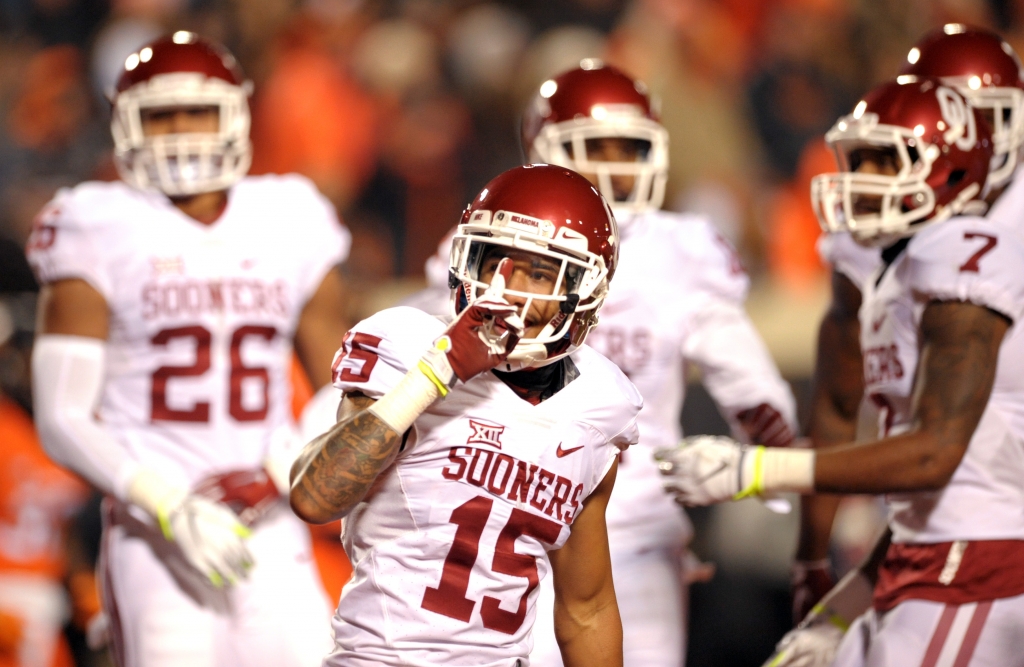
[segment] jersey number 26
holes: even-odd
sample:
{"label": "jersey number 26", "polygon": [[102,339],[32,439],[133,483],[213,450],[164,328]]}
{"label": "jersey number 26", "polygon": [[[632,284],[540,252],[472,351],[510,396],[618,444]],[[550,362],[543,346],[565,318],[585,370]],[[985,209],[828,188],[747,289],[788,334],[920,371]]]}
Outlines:
{"label": "jersey number 26", "polygon": [[[195,346],[195,362],[187,366],[162,366],[152,374],[151,395],[151,421],[209,422],[210,418],[210,402],[197,400],[189,409],[171,408],[167,403],[167,383],[173,378],[195,378],[203,375],[211,369],[211,350],[213,337],[210,331],[198,324],[161,330],[150,340],[154,346],[165,347],[174,339],[193,339]],[[241,347],[246,338],[255,337],[270,343],[277,335],[275,327],[255,325],[242,325],[233,332],[230,339],[229,414],[238,422],[264,421],[268,413],[270,376],[267,368],[246,366],[241,357]],[[242,385],[245,380],[254,380],[262,386],[262,401],[260,405],[246,408],[242,400]]]}

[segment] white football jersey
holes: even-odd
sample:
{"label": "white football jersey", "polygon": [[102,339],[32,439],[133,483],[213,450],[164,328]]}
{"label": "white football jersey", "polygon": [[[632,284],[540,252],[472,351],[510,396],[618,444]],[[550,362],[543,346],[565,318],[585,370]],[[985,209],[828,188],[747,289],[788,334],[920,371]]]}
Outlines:
{"label": "white football jersey", "polygon": [[105,298],[109,309],[106,379],[98,412],[105,426],[133,458],[178,482],[191,485],[206,475],[232,469],[259,467],[266,453],[271,432],[290,423],[292,338],[302,309],[330,269],[345,259],[350,238],[328,202],[306,178],[294,176],[247,177],[230,189],[227,208],[213,225],[202,225],[175,208],[164,194],[140,191],[120,182],[91,182],[60,191],[39,215],[27,252],[41,284],[74,277],[86,280]]}
{"label": "white football jersey", "polygon": [[[1018,323],[1024,314],[1024,238],[1019,221],[1011,212],[1024,210],[1019,201],[1016,207],[996,206],[986,218],[959,217],[930,226],[917,233],[893,263],[864,284],[860,318],[866,394],[880,409],[880,436],[900,434],[910,428],[915,376],[919,359],[921,317],[929,301],[966,301],[990,308]],[[932,543],[955,540],[1024,539],[1024,375],[1024,334],[1018,325],[1010,328],[1002,343],[991,397],[964,457],[947,486],[942,491],[890,495],[890,521],[896,542]],[[1019,194],[1013,190],[1003,196]]]}
{"label": "white football jersey", "polygon": [[[458,385],[418,418],[394,466],[383,472],[368,494],[344,522],[343,543],[355,569],[342,594],[334,621],[336,648],[326,665],[515,665],[529,654],[538,581],[549,573],[545,553],[564,544],[581,505],[606,474],[618,453],[637,440],[636,418],[643,401],[625,376],[609,361],[585,346],[570,356],[580,375],[550,398],[535,406],[520,398],[491,372]],[[334,363],[335,385],[347,393],[357,391],[377,399],[393,388],[444,330],[443,322],[413,308],[399,307],[380,312],[352,328]]]}
{"label": "white football jersey", "polygon": [[662,488],[661,478],[652,454],[655,449],[674,446],[681,438],[680,415],[685,396],[687,362],[699,365],[705,384],[728,419],[740,411],[766,402],[780,412],[795,434],[795,400],[742,309],[750,283],[734,250],[707,219],[699,216],[656,211],[636,216],[622,228],[619,262],[597,327],[590,333],[586,342],[620,367],[645,398],[639,421],[641,443],[622,456],[612,500],[606,513],[612,550],[642,551],[653,547],[685,544],[692,530],[684,513]]}

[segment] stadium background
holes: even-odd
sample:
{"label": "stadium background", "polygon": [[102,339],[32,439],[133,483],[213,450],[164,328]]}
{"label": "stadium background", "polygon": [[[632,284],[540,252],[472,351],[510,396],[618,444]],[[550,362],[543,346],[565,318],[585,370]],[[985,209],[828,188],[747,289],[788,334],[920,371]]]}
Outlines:
{"label": "stadium background", "polygon": [[[114,179],[107,95],[128,52],[161,33],[186,28],[226,43],[253,81],[254,173],[298,171],[312,178],[337,207],[354,236],[353,250],[344,272],[351,288],[350,316],[359,319],[424,286],[423,265],[468,200],[491,177],[521,160],[516,119],[540,82],[588,57],[599,57],[644,80],[661,102],[661,116],[671,138],[667,208],[706,213],[738,249],[753,281],[748,310],[805,409],[817,326],[828,297],[828,274],[813,251],[818,231],[807,197],[810,179],[833,164],[820,136],[867,88],[894,75],[910,45],[925,31],[950,20],[996,28],[1020,51],[1024,44],[1024,0],[528,0],[500,2],[448,0],[0,0],[0,342],[0,390],[29,412],[28,367],[37,289],[21,253],[34,215],[58,188],[89,179]],[[772,515],[754,501],[692,513],[698,531],[693,550],[718,566],[715,579],[692,588],[690,667],[758,665],[788,626],[788,563],[795,541],[795,516]],[[833,538],[840,570],[858,558],[880,524],[875,502],[863,498],[846,503]],[[69,520],[71,570],[86,568],[99,529],[93,501]],[[724,424],[695,375],[682,420],[690,432],[725,432]],[[0,572],[13,545],[5,528],[17,511],[9,491],[0,488]],[[68,624],[79,664],[106,664],[104,655],[83,648],[84,617]],[[0,411],[0,451],[11,452],[13,427]],[[76,612],[87,617],[95,602],[76,590]]]}

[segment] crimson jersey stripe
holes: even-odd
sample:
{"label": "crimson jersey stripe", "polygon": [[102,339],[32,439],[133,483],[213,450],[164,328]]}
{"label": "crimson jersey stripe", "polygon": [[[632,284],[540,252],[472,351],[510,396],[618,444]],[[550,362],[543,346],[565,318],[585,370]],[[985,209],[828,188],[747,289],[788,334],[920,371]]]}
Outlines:
{"label": "crimson jersey stripe", "polygon": [[987,601],[978,603],[970,622],[953,667],[967,667],[975,650],[983,628],[993,605],[993,601]]}
{"label": "crimson jersey stripe", "polygon": [[924,656],[921,667],[935,667],[940,656],[943,647],[947,639],[959,606],[955,605],[946,605],[943,611]]}

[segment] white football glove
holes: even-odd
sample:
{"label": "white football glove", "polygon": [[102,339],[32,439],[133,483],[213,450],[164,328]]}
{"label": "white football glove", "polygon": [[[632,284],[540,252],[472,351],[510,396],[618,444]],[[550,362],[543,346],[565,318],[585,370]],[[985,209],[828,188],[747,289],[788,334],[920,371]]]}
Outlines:
{"label": "white football glove", "polygon": [[146,510],[157,520],[166,539],[175,542],[190,565],[205,576],[217,587],[247,578],[254,561],[244,542],[251,532],[226,505],[189,493],[187,489],[171,484],[157,473],[143,468],[132,481],[128,492],[129,500]]}
{"label": "white football glove", "polygon": [[704,505],[756,496],[763,498],[768,494],[786,491],[809,493],[813,491],[814,467],[814,450],[742,445],[728,437],[716,436],[695,436],[683,439],[675,448],[662,449],[655,452],[665,489],[681,503],[687,505]]}
{"label": "white football glove", "polygon": [[751,483],[754,477],[753,465],[758,448],[742,445],[728,437],[710,436],[696,436],[683,439],[678,446],[659,450],[655,452],[665,489],[673,495],[677,501],[686,505],[706,505],[744,497],[752,493]]}
{"label": "white football glove", "polygon": [[847,574],[814,608],[797,627],[786,634],[778,643],[772,656],[764,663],[763,667],[827,667],[832,663],[837,649],[847,630],[857,617],[869,609],[872,601],[873,586],[860,569],[856,568]]}
{"label": "white football glove", "polygon": [[221,586],[226,582],[232,584],[248,577],[248,572],[253,564],[253,559],[244,542],[251,532],[226,505],[193,495],[188,495],[178,506],[170,510],[163,525],[170,527],[169,535],[165,528],[165,534],[177,544],[191,565],[206,576],[216,586]]}
{"label": "white football glove", "polygon": [[764,663],[763,667],[828,667],[831,663],[844,634],[842,629],[828,622],[824,622],[811,625],[802,624],[787,633],[778,643],[772,656]]}

